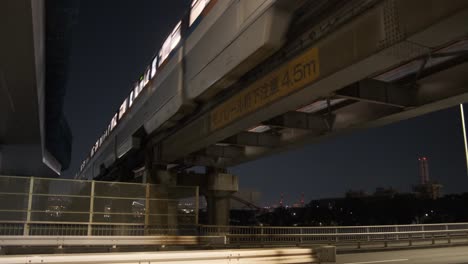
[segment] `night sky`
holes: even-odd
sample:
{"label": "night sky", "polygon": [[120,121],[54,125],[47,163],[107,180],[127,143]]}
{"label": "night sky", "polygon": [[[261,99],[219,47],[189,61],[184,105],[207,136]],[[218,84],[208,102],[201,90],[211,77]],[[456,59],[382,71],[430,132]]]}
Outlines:
{"label": "night sky", "polygon": [[[263,204],[279,203],[280,193],[285,193],[286,204],[298,201],[304,191],[306,200],[329,197],[340,197],[349,189],[372,191],[377,187],[393,187],[400,191],[409,191],[411,185],[418,183],[418,156],[428,156],[430,177],[444,185],[444,193],[468,192],[468,184],[459,109],[453,108],[383,127],[364,130],[344,135],[298,149],[244,164],[228,170],[240,177],[240,188],[261,191]],[[158,1],[149,0],[119,1],[100,1],[82,0],[77,24],[74,30],[74,39],[70,63],[65,110],[74,137],[71,169],[63,173],[65,178],[73,177],[81,162],[88,154],[93,144],[106,128],[113,114],[128,95],[134,82],[143,72],[167,35],[188,8],[190,0]]]}

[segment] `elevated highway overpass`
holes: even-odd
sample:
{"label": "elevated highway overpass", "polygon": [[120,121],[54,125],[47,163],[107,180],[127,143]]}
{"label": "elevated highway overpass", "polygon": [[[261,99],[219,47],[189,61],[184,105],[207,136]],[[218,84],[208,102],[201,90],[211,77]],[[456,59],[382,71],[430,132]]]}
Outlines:
{"label": "elevated highway overpass", "polygon": [[[192,166],[205,166],[222,169],[357,128],[388,124],[452,106],[466,101],[468,41],[464,24],[468,11],[465,1],[456,1],[448,5],[442,1],[393,1],[323,1],[319,9],[298,1],[292,6],[278,8],[290,18],[281,21],[288,25],[282,36],[282,43],[261,60],[248,61],[256,67],[243,67],[244,75],[227,73],[225,77],[202,92],[182,111],[177,112],[177,121],[170,114],[158,116],[172,100],[163,105],[144,101],[144,113],[154,112],[154,117],[141,118],[136,109],[130,109],[130,117],[121,121],[116,127],[115,137],[97,141],[90,157],[85,160],[78,177],[85,178],[103,177],[117,167],[127,167],[126,172],[118,171],[118,175],[131,173],[133,169],[145,167],[148,172],[153,167],[181,171]],[[139,127],[130,137],[118,137],[121,131],[128,130],[128,126]],[[148,79],[147,93],[158,93],[158,84]],[[182,81],[188,94],[199,88],[190,85],[191,81]],[[220,59],[225,56],[222,52],[213,58]],[[209,62],[205,67],[214,67]],[[171,86],[170,82],[160,86]],[[269,24],[262,24],[267,30]],[[248,45],[247,41],[238,45]]]}
{"label": "elevated highway overpass", "polygon": [[63,113],[63,102],[67,75],[69,52],[71,37],[71,28],[75,21],[77,9],[76,1],[71,1],[59,3],[50,1],[1,1],[0,6],[0,157],[0,174],[24,176],[36,175],[56,177],[69,166],[71,154],[71,132]]}
{"label": "elevated highway overpass", "polygon": [[[468,3],[464,1],[406,1],[402,0],[350,1],[265,1],[194,1],[187,16],[178,23],[115,115],[82,164],[76,178],[121,181],[139,181],[171,185],[197,185],[208,200],[208,208],[224,212],[210,217],[212,223],[227,224],[228,196],[238,188],[237,177],[226,173],[225,168],[356,129],[387,124],[446,108],[467,101],[468,31],[464,22],[468,17]],[[185,170],[194,166],[207,167],[206,173],[197,175]]]}
{"label": "elevated highway overpass", "polygon": [[[288,60],[283,53],[293,48],[286,44],[280,51],[259,67],[274,68],[265,74],[252,73],[236,84],[231,95],[193,120],[179,127],[155,145],[154,150],[159,152],[155,162],[210,166],[222,168],[232,166],[267,155],[357,128],[388,124],[452,106],[467,101],[467,79],[464,73],[468,68],[466,63],[468,44],[462,25],[468,14],[458,9],[452,15],[442,2],[434,1],[433,5],[414,2],[388,2],[384,1],[330,31],[317,41],[310,41],[310,35],[324,25],[307,30],[300,42],[289,45],[302,45]],[[337,19],[332,15],[324,23],[328,26]]]}

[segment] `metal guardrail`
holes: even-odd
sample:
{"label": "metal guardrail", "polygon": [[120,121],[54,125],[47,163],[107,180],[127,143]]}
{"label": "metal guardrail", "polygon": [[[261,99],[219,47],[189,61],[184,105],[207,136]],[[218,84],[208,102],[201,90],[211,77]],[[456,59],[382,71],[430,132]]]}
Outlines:
{"label": "metal guardrail", "polygon": [[162,252],[128,253],[98,254],[78,254],[56,255],[13,256],[8,256],[0,257],[0,262],[13,264],[34,263],[109,263],[133,263],[137,264],[144,263],[184,263],[188,264],[203,263],[207,264],[232,263],[247,263],[251,264],[260,263],[322,263],[315,249],[309,248],[278,248],[274,249],[250,250],[220,250],[198,251]]}
{"label": "metal guardrail", "polygon": [[450,243],[461,240],[466,243],[468,240],[468,223],[446,223],[442,224],[404,225],[360,226],[324,227],[265,227],[253,226],[249,227],[233,226],[200,226],[199,235],[225,235],[228,244],[241,246],[244,245],[255,245],[259,246],[272,245],[294,245],[317,244],[323,243],[336,245],[351,244],[355,245],[358,249],[363,244],[372,244],[381,243],[385,248],[390,243],[406,243],[410,246],[417,241],[429,241],[431,245],[439,241],[445,241],[445,243]]}
{"label": "metal guardrail", "polygon": [[[74,240],[88,240],[92,244],[96,241],[102,245],[110,245],[103,242],[108,238],[114,237],[115,245],[122,245],[128,242],[118,240],[123,237],[140,239],[142,243],[147,240],[153,245],[167,245],[174,244],[171,239],[182,241],[190,237],[197,237],[196,242],[200,245],[210,244],[223,247],[238,246],[260,246],[277,245],[288,246],[295,245],[328,244],[339,245],[350,244],[359,247],[364,244],[374,244],[381,243],[385,248],[390,243],[407,243],[410,247],[414,241],[428,241],[434,244],[441,241],[448,243],[463,241],[468,243],[468,223],[455,223],[411,225],[364,226],[320,227],[287,227],[235,226],[152,226],[129,224],[110,225],[102,224],[96,224],[92,226],[93,233],[88,234],[88,224],[78,223],[29,223],[29,236],[23,236],[23,223],[8,222],[10,223],[0,223],[0,246],[15,246],[20,239],[24,240],[23,245],[27,245],[31,240],[31,245],[37,245],[35,237],[42,237],[43,245],[51,245],[50,241],[62,241],[64,236],[69,241]],[[164,243],[155,239],[162,236],[167,237]],[[210,239],[217,238],[215,243]],[[54,242],[52,245],[58,245]]]}
{"label": "metal guardrail", "polygon": [[64,247],[85,246],[105,246],[111,248],[115,248],[118,246],[145,246],[180,245],[188,246],[191,245],[198,245],[225,244],[224,237],[210,236],[179,236],[173,235],[169,236],[99,236],[95,237],[83,236],[17,236],[0,237],[0,246],[19,247],[31,246],[52,247],[60,248]]}

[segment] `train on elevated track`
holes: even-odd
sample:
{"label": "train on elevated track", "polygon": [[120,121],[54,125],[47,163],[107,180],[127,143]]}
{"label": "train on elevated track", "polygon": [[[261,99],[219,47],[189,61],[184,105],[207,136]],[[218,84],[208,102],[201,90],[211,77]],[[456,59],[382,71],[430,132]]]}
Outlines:
{"label": "train on elevated track", "polygon": [[102,135],[92,147],[88,157],[81,163],[79,178],[92,179],[100,174],[102,169],[108,167],[131,150],[139,147],[141,134],[148,135],[175,125],[181,119],[194,111],[197,105],[208,101],[215,95],[234,82],[241,76],[281,47],[284,41],[292,14],[291,2],[279,0],[193,0],[188,13],[177,23],[127,97],[116,112]]}

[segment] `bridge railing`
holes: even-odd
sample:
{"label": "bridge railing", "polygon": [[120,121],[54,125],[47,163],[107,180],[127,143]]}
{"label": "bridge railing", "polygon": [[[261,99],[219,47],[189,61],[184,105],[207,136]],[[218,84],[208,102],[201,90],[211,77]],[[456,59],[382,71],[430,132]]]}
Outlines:
{"label": "bridge railing", "polygon": [[159,245],[183,245],[219,247],[247,247],[310,246],[320,244],[334,245],[340,248],[347,247],[355,248],[368,247],[373,248],[395,246],[403,247],[417,245],[436,245],[458,243],[468,243],[468,223],[456,223],[409,225],[380,226],[292,227],[232,226],[149,226],[129,224],[112,225],[96,224],[92,226],[92,233],[88,233],[88,226],[77,223],[30,223],[29,232],[25,237],[22,223],[4,223],[0,224],[0,247],[19,246],[71,246],[90,245],[94,246]]}
{"label": "bridge railing", "polygon": [[438,240],[443,240],[450,244],[454,240],[463,239],[468,243],[468,223],[444,223],[442,224],[393,225],[369,226],[346,226],[324,227],[281,227],[259,226],[200,226],[200,235],[218,235],[225,236],[228,244],[239,245],[256,245],[289,244],[298,245],[318,243],[337,244],[356,244],[359,248],[361,244],[383,243],[385,247],[389,243],[406,242],[410,245],[416,241],[429,241],[433,244]]}

